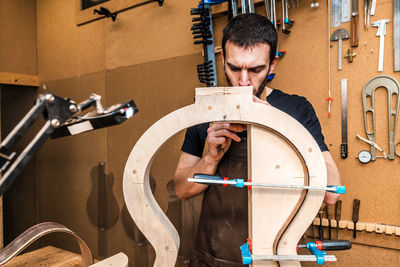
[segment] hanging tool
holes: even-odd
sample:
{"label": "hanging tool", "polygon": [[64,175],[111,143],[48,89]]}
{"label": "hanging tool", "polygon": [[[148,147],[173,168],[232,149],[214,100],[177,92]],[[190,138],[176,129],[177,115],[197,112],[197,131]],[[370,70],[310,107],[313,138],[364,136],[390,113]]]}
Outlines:
{"label": "hanging tool", "polygon": [[341,158],[343,159],[347,158],[348,154],[348,146],[347,125],[347,79],[342,79],[341,82],[341,113],[342,135],[341,154]]}
{"label": "hanging tool", "polygon": [[323,187],[299,185],[283,184],[271,184],[251,182],[246,182],[242,179],[228,179],[227,177],[223,177],[205,174],[197,173],[193,175],[193,178],[188,178],[188,182],[193,182],[212,185],[218,184],[226,186],[229,185],[236,187],[242,188],[246,186],[249,187],[265,187],[269,188],[292,189],[298,189],[319,190],[323,190],[340,194],[345,194],[346,190],[346,186],[332,185]]}
{"label": "hanging tool", "polygon": [[253,0],[242,0],[241,2],[242,10],[242,14],[251,13],[255,13],[254,3]]}
{"label": "hanging tool", "polygon": [[346,22],[350,22],[351,18],[350,9],[350,0],[342,0],[341,7],[342,8],[341,15],[341,21],[342,23]]}
{"label": "hanging tool", "polygon": [[369,22],[370,8],[370,0],[364,0],[364,31],[367,31],[369,26]]}
{"label": "hanging tool", "polygon": [[287,0],[282,0],[282,23],[283,21],[282,26],[282,32],[286,34],[289,34],[291,31],[287,29],[286,28],[286,24],[285,22],[287,18],[288,17],[286,11],[287,13]]}
{"label": "hanging tool", "polygon": [[[398,118],[400,99],[399,95],[400,93],[400,85],[393,77],[387,76],[381,75],[383,76],[377,76],[369,80],[364,86],[362,90],[362,94],[364,114],[364,118],[365,130],[369,141],[375,143],[376,141],[375,106],[375,100],[374,98],[376,88],[382,87],[386,88],[388,92],[388,133],[389,153],[388,158],[393,161],[394,157],[394,145],[395,135]],[[376,159],[376,146],[371,146],[372,161]],[[367,115],[368,113],[372,114],[372,127],[368,127]],[[366,101],[368,97],[372,101]],[[368,131],[372,128],[372,132]]]}
{"label": "hanging tool", "polygon": [[234,17],[236,17],[238,15],[238,11],[237,0],[232,0],[228,1],[228,21]]}
{"label": "hanging tool", "polygon": [[354,53],[352,48],[349,48],[346,55],[345,54],[345,58],[347,58],[349,63],[352,63],[353,62],[353,58],[356,56],[356,52],[355,51]]}
{"label": "hanging tool", "polygon": [[[375,148],[379,151],[383,153],[383,158],[387,159],[387,156],[383,149],[381,148],[374,142],[364,138],[357,134],[356,137],[362,141],[363,141],[369,144]],[[368,156],[363,153],[362,157],[364,161],[365,161],[365,160]],[[371,153],[369,157],[373,157],[371,155]],[[369,153],[368,150],[367,152]]]}
{"label": "hanging tool", "polygon": [[390,22],[391,21],[387,19],[383,19],[372,23],[372,26],[378,28],[376,36],[380,37],[379,50],[379,59],[378,70],[379,72],[383,71],[383,67],[384,49],[384,38],[386,34],[386,24]]}
{"label": "hanging tool", "polygon": [[318,7],[319,7],[319,2],[318,4],[317,0],[312,0],[311,7],[311,8]]}
{"label": "hanging tool", "polygon": [[328,47],[328,98],[325,99],[328,101],[328,117],[332,116],[331,115],[331,105],[333,98],[332,100],[331,93],[331,51],[330,40],[331,36],[330,34],[331,30],[330,21],[330,15],[331,9],[330,11],[331,5],[331,0],[328,0],[327,17],[327,30],[328,36],[327,41]]}
{"label": "hanging tool", "polygon": [[328,239],[330,240],[332,239],[331,228],[331,224],[333,208],[333,205],[326,205],[326,213],[328,221]]}
{"label": "hanging tool", "polygon": [[394,71],[400,71],[400,0],[393,0],[393,39],[394,59]]}
{"label": "hanging tool", "polygon": [[352,0],[352,8],[351,27],[351,33],[350,31],[351,39],[351,45],[352,47],[356,47],[358,46],[359,34],[359,30],[358,32],[359,26],[359,9],[358,0]]}
{"label": "hanging tool", "polygon": [[[289,18],[288,11],[288,7],[289,5],[287,1],[285,3],[285,14],[284,23],[288,28],[293,26],[294,20],[290,20]],[[290,32],[291,31],[287,32],[290,33]]]}
{"label": "hanging tool", "polygon": [[[316,245],[319,250],[335,251],[340,250],[346,250],[351,249],[352,245],[350,241],[348,240],[324,240],[326,241],[321,241],[311,242],[314,243]],[[307,248],[307,244],[301,244],[297,245],[297,248]]]}
{"label": "hanging tool", "polygon": [[200,82],[205,84],[209,87],[217,86],[216,66],[214,48],[213,31],[211,9],[211,4],[219,4],[225,1],[219,0],[213,0],[215,1],[207,0],[208,1],[201,0],[197,8],[191,8],[191,15],[196,16],[192,20],[192,22],[195,22],[191,28],[194,40],[195,38],[194,44],[199,44],[203,45],[204,63],[197,65],[198,77]]}
{"label": "hanging tool", "polygon": [[323,241],[324,239],[324,232],[322,224],[323,217],[325,209],[326,204],[324,203],[323,203],[318,213],[319,217],[319,221],[320,225],[319,226],[319,232],[320,240]]}
{"label": "hanging tool", "polygon": [[341,212],[342,200],[338,200],[335,205],[335,212],[336,228],[336,233],[337,241],[339,238],[339,223],[341,219]]}
{"label": "hanging tool", "polygon": [[375,15],[376,4],[376,0],[372,0],[371,8],[370,13],[371,16]]}
{"label": "hanging tool", "polygon": [[359,215],[360,201],[359,199],[355,198],[353,202],[353,211],[352,220],[354,224],[353,237],[354,238],[356,238],[356,226],[359,219]]}
{"label": "hanging tool", "polygon": [[341,26],[342,10],[342,0],[332,0],[332,27],[337,27]]}
{"label": "hanging tool", "polygon": [[342,40],[348,39],[349,38],[349,34],[347,30],[343,28],[339,28],[341,29],[337,29],[332,35],[330,40],[333,41],[337,41],[339,42],[338,47],[338,69],[341,70],[342,68]]}

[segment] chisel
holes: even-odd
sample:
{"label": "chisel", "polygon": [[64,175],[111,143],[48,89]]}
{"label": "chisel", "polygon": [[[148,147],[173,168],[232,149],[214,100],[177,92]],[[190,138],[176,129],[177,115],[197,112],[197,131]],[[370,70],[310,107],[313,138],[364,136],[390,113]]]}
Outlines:
{"label": "chisel", "polygon": [[353,202],[353,213],[352,218],[354,225],[353,238],[356,238],[356,226],[359,219],[359,214],[360,200],[356,198],[355,198]]}
{"label": "chisel", "polygon": [[331,223],[332,217],[333,205],[326,205],[326,212],[328,220],[328,239],[330,240],[332,239],[331,230]]}
{"label": "chisel", "polygon": [[338,200],[336,203],[335,208],[335,212],[336,228],[336,234],[338,240],[339,238],[339,223],[341,219],[341,212],[342,200]]}

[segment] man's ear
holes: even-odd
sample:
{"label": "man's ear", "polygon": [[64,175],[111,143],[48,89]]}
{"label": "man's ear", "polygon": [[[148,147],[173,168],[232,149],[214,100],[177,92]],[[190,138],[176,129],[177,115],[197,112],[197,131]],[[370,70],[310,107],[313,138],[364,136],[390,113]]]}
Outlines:
{"label": "man's ear", "polygon": [[275,56],[274,60],[271,62],[270,66],[270,70],[268,74],[271,74],[273,71],[276,65],[279,58],[278,56]]}
{"label": "man's ear", "polygon": [[224,67],[224,62],[225,60],[223,51],[221,51],[221,56],[222,64]]}

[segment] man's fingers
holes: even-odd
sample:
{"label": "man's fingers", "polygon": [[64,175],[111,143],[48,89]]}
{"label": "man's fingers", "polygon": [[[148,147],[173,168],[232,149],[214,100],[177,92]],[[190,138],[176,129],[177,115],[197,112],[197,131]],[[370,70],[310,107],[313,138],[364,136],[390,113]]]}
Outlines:
{"label": "man's fingers", "polygon": [[210,132],[209,139],[212,143],[214,138],[224,137],[232,139],[237,142],[240,142],[241,140],[235,133],[226,129],[222,129],[211,133]]}
{"label": "man's fingers", "polygon": [[209,135],[212,132],[217,131],[221,129],[225,129],[229,130],[233,132],[241,132],[247,129],[247,127],[245,124],[235,123],[216,122],[214,122],[211,127],[209,127],[207,132],[208,132]]}

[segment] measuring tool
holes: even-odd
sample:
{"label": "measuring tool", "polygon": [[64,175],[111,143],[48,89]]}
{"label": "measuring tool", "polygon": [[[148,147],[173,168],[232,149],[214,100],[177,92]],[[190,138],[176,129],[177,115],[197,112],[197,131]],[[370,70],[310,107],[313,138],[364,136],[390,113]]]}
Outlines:
{"label": "measuring tool", "polygon": [[351,30],[350,34],[351,36],[351,46],[356,47],[358,46],[359,34],[358,27],[359,29],[359,9],[358,0],[352,0],[352,9],[351,26]]}
{"label": "measuring tool", "polygon": [[298,189],[319,190],[323,190],[340,194],[344,194],[346,191],[346,186],[332,185],[324,187],[299,185],[283,184],[271,184],[251,182],[246,182],[242,179],[230,179],[212,175],[198,173],[193,175],[193,178],[188,178],[188,182],[193,182],[212,185],[215,184],[220,184],[225,186],[230,185],[236,187],[242,188],[246,186],[262,187],[270,188],[291,189]]}
{"label": "measuring tool", "polygon": [[336,236],[337,238],[335,239],[339,239],[339,222],[341,219],[341,212],[342,200],[338,200],[335,205],[335,212],[336,228]]}
{"label": "measuring tool", "polygon": [[342,15],[342,0],[332,0],[332,27],[337,27],[341,26],[341,25],[342,19],[341,21]]}
{"label": "measuring tool", "polygon": [[341,154],[341,158],[343,159],[347,158],[348,154],[348,146],[347,125],[347,79],[342,79],[341,82],[341,113],[342,118],[341,122],[342,126],[342,135]]}
{"label": "measuring tool", "polygon": [[349,22],[351,20],[350,9],[350,0],[342,0],[341,9],[341,22]]}
{"label": "measuring tool", "polygon": [[343,28],[339,28],[341,29],[337,29],[332,35],[330,40],[333,41],[337,41],[339,42],[338,47],[338,69],[341,70],[342,68],[342,40],[347,39],[349,38],[349,34],[347,30]]}
{"label": "measuring tool", "polygon": [[379,72],[383,71],[383,66],[384,48],[384,38],[386,34],[386,24],[390,22],[391,21],[387,19],[383,19],[372,23],[372,26],[378,28],[376,36],[380,37],[379,50],[379,59],[378,70]]}
{"label": "measuring tool", "polygon": [[372,23],[373,28],[374,27],[377,27],[378,29],[376,36],[380,37],[379,52],[379,58],[378,71],[383,71],[383,66],[384,48],[384,37],[386,34],[386,24],[390,22],[391,21],[387,19],[383,19]]}
{"label": "measuring tool", "polygon": [[353,202],[353,211],[352,220],[354,224],[353,237],[354,238],[356,238],[356,226],[359,219],[359,215],[360,201],[359,199],[355,198]]}
{"label": "measuring tool", "polygon": [[[388,92],[388,133],[389,153],[388,158],[393,161],[394,157],[394,142],[399,110],[400,98],[399,99],[400,89],[400,84],[393,78],[389,76],[381,75],[383,76],[377,76],[369,80],[364,86],[362,90],[362,94],[364,114],[364,121],[365,129],[368,139],[371,143],[371,152],[372,160],[376,160],[376,146],[373,145],[376,141],[375,107],[375,100],[374,97],[376,88],[382,87],[386,88]],[[368,113],[372,114],[372,127],[368,127],[368,123],[367,116]],[[367,97],[371,99],[371,101],[367,101]],[[372,132],[368,130],[372,128]],[[361,140],[363,139],[359,137]]]}
{"label": "measuring tool", "polygon": [[394,59],[394,71],[400,71],[400,0],[393,0],[393,39]]}

